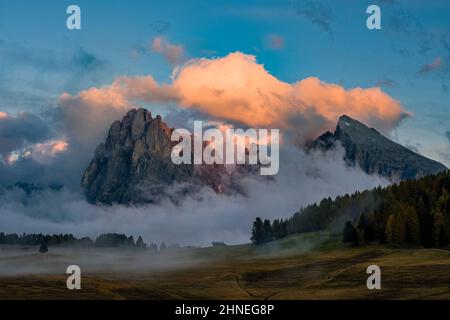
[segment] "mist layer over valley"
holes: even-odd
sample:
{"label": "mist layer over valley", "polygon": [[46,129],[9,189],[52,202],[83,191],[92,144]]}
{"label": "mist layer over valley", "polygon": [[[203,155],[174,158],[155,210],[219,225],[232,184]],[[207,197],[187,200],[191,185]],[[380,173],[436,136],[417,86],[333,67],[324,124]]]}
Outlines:
{"label": "mist layer over valley", "polygon": [[208,246],[213,241],[222,241],[228,244],[236,244],[249,242],[252,221],[258,216],[265,218],[289,217],[301,207],[325,198],[388,184],[387,180],[374,175],[370,176],[357,168],[349,167],[343,160],[343,151],[339,149],[325,153],[317,152],[307,154],[294,147],[284,146],[280,151],[280,171],[274,178],[250,177],[244,178],[243,184],[246,190],[246,195],[221,195],[206,187],[196,194],[187,196],[176,204],[169,200],[163,200],[159,203],[140,206],[97,206],[86,203],[83,193],[65,188],[58,190],[46,190],[29,194],[18,188],[2,191],[0,206],[0,224],[2,232],[53,233],[71,233],[77,236],[89,236],[94,237],[102,233],[114,232],[143,237],[145,242],[156,242],[177,243],[181,245]]}

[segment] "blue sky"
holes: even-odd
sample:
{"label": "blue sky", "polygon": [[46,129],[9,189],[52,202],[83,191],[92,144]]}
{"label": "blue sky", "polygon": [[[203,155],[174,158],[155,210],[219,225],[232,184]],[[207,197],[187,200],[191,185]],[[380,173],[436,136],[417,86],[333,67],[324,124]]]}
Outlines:
{"label": "blue sky", "polygon": [[[118,76],[151,75],[160,82],[169,82],[173,66],[159,54],[149,50],[152,39],[162,36],[171,43],[183,46],[186,58],[226,56],[230,52],[238,51],[255,55],[270,73],[279,79],[291,83],[313,75],[327,82],[340,84],[346,88],[379,86],[390,95],[401,102],[405,109],[413,113],[413,117],[405,120],[391,135],[394,139],[450,166],[450,142],[446,133],[450,130],[450,4],[447,0],[417,1],[384,0],[284,1],[150,1],[90,0],[86,1],[22,0],[11,1],[0,0],[0,111],[15,113],[23,111],[38,113],[53,106],[63,92],[75,93],[93,86],[109,85]],[[70,31],[66,29],[66,7],[71,4],[80,5],[82,12],[82,31]],[[379,4],[382,14],[382,30],[371,30],[366,29],[366,7],[371,4]],[[281,41],[276,47],[269,40],[275,37]]]}

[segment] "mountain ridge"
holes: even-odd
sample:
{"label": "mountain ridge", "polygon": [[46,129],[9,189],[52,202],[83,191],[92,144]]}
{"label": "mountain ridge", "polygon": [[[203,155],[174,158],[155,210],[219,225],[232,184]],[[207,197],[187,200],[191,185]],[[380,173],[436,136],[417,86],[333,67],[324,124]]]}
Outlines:
{"label": "mountain ridge", "polygon": [[123,204],[154,203],[166,197],[176,202],[184,195],[193,193],[203,187],[208,187],[217,193],[245,193],[239,182],[239,176],[251,171],[238,166],[229,174],[224,165],[208,165],[204,164],[198,165],[181,164],[176,166],[171,159],[171,150],[178,142],[171,141],[172,129],[167,126],[159,115],[154,118],[148,110],[142,108],[131,110],[119,121],[115,121],[111,126],[105,143],[101,143],[97,148],[93,159],[85,171],[81,183],[88,202],[95,204],[99,203],[108,204],[118,203]]}
{"label": "mountain ridge", "polygon": [[321,135],[308,146],[308,150],[320,150],[327,151],[335,147],[339,142],[345,150],[344,159],[350,166],[359,165],[363,171],[369,174],[377,174],[388,178],[394,180],[415,179],[430,174],[435,174],[447,170],[447,167],[436,161],[425,157],[389,139],[373,128],[368,127],[362,123],[346,115],[344,115],[339,118],[334,134],[328,131]]}

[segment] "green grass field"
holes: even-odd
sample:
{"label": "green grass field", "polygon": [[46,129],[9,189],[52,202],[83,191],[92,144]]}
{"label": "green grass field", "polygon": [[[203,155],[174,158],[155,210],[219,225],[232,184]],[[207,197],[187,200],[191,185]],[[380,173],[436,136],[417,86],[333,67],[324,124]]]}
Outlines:
{"label": "green grass field", "polygon": [[[246,245],[172,251],[161,253],[137,252],[100,252],[96,250],[67,252],[62,249],[54,253],[51,247],[48,255],[17,250],[12,252],[4,249],[0,252],[0,268],[11,271],[0,274],[0,299],[7,299],[262,299],[450,299],[450,251],[445,250],[416,248],[404,249],[390,248],[376,245],[358,248],[349,248],[342,245],[338,236],[323,232],[293,236],[262,246]],[[78,262],[82,270],[82,291],[69,291],[66,287],[65,267]],[[381,280],[382,290],[368,290],[366,286],[366,268],[373,264],[380,265],[382,273]]]}

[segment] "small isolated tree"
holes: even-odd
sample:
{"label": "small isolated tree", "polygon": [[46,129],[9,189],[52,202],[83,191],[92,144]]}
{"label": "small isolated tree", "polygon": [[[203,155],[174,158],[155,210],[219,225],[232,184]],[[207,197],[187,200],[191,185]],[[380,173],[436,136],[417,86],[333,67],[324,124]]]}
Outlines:
{"label": "small isolated tree", "polygon": [[251,240],[254,244],[258,245],[264,242],[264,228],[262,220],[258,217],[257,217],[254,222],[253,224]]}
{"label": "small isolated tree", "polygon": [[343,235],[343,243],[351,244],[353,246],[358,246],[359,244],[359,235],[357,229],[356,229],[351,221],[347,221],[344,228]]}
{"label": "small isolated tree", "polygon": [[160,246],[160,251],[163,251],[167,249],[167,244],[166,246],[165,242],[162,242]]}
{"label": "small isolated tree", "polygon": [[41,243],[40,247],[39,248],[39,252],[42,253],[46,253],[48,252],[48,248],[46,243]]}

